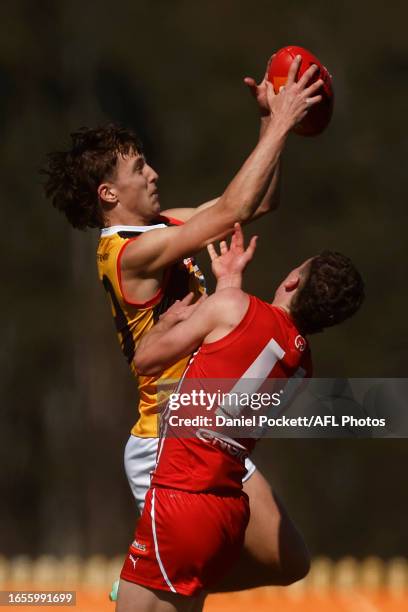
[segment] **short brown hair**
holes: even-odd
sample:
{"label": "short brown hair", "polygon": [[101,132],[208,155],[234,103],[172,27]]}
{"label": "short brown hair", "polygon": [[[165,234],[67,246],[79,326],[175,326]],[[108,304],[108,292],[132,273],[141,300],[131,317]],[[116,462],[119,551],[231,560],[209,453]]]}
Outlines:
{"label": "short brown hair", "polygon": [[360,307],[364,299],[364,284],[361,276],[350,259],[340,253],[327,250],[313,258],[307,272],[307,276],[298,292],[290,309],[291,315],[299,329],[305,334],[310,334],[319,332],[326,328],[341,322],[354,314]]}
{"label": "short brown hair", "polygon": [[142,145],[134,132],[114,124],[109,124],[103,127],[93,128],[82,128],[71,134],[72,144],[69,150],[61,152],[52,152],[47,157],[47,165],[40,173],[47,176],[44,187],[46,196],[51,199],[53,206],[64,213],[72,226],[81,229],[88,227],[104,227],[103,213],[101,208],[97,191],[100,184],[112,176],[116,166],[118,154],[126,155],[132,150],[138,153],[142,153]]}

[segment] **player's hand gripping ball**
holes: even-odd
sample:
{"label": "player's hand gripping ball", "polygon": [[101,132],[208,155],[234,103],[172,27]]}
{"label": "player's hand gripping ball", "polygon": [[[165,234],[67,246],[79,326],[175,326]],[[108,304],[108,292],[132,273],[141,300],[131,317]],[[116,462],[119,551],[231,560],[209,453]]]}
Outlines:
{"label": "player's hand gripping ball", "polygon": [[311,83],[319,79],[323,79],[323,85],[317,94],[322,95],[322,99],[319,103],[312,107],[302,121],[295,127],[293,131],[304,136],[314,136],[319,134],[326,128],[330,121],[333,110],[334,96],[332,84],[332,78],[326,67],[310,52],[302,47],[294,46],[287,46],[276,52],[271,61],[268,71],[268,79],[273,85],[275,93],[279,93],[280,88],[285,85],[287,79],[289,67],[297,55],[301,55],[302,59],[296,80],[298,80],[312,64],[316,64],[319,69],[312,78]]}

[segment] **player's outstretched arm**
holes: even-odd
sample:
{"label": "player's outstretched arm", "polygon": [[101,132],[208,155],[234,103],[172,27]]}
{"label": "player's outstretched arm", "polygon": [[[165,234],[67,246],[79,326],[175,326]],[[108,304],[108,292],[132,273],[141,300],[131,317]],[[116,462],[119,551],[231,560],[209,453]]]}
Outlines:
{"label": "player's outstretched arm", "polygon": [[288,135],[293,126],[301,120],[312,106],[321,100],[321,96],[315,95],[322,84],[320,80],[307,87],[306,85],[317,68],[312,65],[298,83],[294,82],[300,60],[295,60],[292,64],[284,91],[275,95],[271,84],[267,83],[267,99],[272,116],[263,136],[251,154],[215,205],[201,211],[182,226],[174,228],[147,232],[136,241],[129,245],[122,260],[124,269],[128,268],[147,277],[158,272],[180,258],[198,251],[209,243],[221,238],[232,231],[234,222],[244,222],[250,219],[266,192],[273,176]]}
{"label": "player's outstretched arm", "polygon": [[[253,77],[245,77],[244,82],[257,104],[260,115],[260,120],[259,139],[262,138],[271,119],[271,111],[268,104],[267,91],[268,75],[269,67],[274,55],[272,55],[268,61],[263,79],[258,84]],[[273,210],[277,209],[280,203],[281,179],[281,160],[279,160],[276,166],[274,174],[263,199],[250,220],[255,219]]]}
{"label": "player's outstretched arm", "polygon": [[159,322],[146,334],[142,338],[137,348],[134,360],[134,364],[138,373],[146,375],[155,375],[161,372],[168,366],[193,352],[217,323],[217,301],[214,296],[201,300],[195,304],[190,304],[194,294],[190,294],[180,302],[176,301],[160,318]]}
{"label": "player's outstretched arm", "polygon": [[[244,81],[256,103],[260,114],[260,121],[259,140],[264,134],[267,126],[271,118],[270,110],[268,106],[266,90],[266,84],[268,80],[268,72],[270,63],[275,55],[272,55],[267,64],[265,73],[262,80],[258,83],[251,77],[245,77]],[[278,207],[280,200],[280,187],[281,173],[280,162],[278,162],[270,184],[266,193],[263,199],[249,220],[251,221]],[[163,214],[186,222],[193,216],[203,210],[216,204],[219,198],[215,198],[194,208],[176,208],[163,211]]]}
{"label": "player's outstretched arm", "polygon": [[248,306],[249,297],[239,289],[233,288],[227,288],[194,305],[189,306],[184,299],[184,305],[180,303],[184,311],[181,321],[175,322],[176,314],[173,320],[168,321],[168,310],[161,319],[142,339],[137,348],[134,360],[135,368],[139,374],[148,375],[156,375],[180,359],[189,355],[205,341],[212,341],[228,334],[239,322],[244,316]]}
{"label": "player's outstretched arm", "polygon": [[234,232],[231,239],[229,248],[226,241],[221,241],[219,246],[220,250],[219,255],[212,243],[206,246],[212,263],[212,271],[217,281],[216,292],[226,288],[234,287],[237,288],[242,288],[242,275],[255,253],[258,236],[253,236],[250,240],[248,247],[245,250],[244,238],[240,224],[236,223],[234,226]]}
{"label": "player's outstretched arm", "polygon": [[[267,89],[269,65],[275,55],[273,55],[269,58],[263,79],[258,83],[251,77],[245,77],[244,82],[256,102],[260,115],[260,122],[259,139],[262,138],[271,119],[271,110],[268,103]],[[247,221],[251,221],[279,207],[280,199],[281,171],[281,162],[279,159],[269,185],[262,200],[251,216]],[[163,214],[179,219],[185,222],[193,216],[206,208],[213,206],[218,202],[219,198],[214,199],[194,208],[178,208],[167,210]],[[293,64],[299,68],[299,62],[295,59]]]}

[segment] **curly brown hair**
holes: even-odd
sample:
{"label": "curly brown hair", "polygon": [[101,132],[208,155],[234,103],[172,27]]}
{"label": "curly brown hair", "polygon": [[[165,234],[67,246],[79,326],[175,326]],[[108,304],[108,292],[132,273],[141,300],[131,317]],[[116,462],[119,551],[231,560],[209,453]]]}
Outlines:
{"label": "curly brown hair", "polygon": [[93,128],[84,127],[71,134],[72,145],[69,150],[61,152],[51,152],[47,157],[47,163],[40,173],[47,176],[44,186],[46,196],[51,199],[53,206],[64,213],[71,225],[75,228],[83,229],[104,226],[104,218],[97,191],[100,183],[114,176],[118,154],[125,155],[132,151],[142,154],[142,145],[136,134],[130,130],[114,124],[109,124],[103,127]]}
{"label": "curly brown hair", "polygon": [[311,334],[319,332],[326,328],[341,322],[353,315],[360,307],[364,299],[364,283],[361,276],[350,259],[340,253],[327,250],[312,259],[306,276],[290,308],[291,314],[298,328],[305,334]]}

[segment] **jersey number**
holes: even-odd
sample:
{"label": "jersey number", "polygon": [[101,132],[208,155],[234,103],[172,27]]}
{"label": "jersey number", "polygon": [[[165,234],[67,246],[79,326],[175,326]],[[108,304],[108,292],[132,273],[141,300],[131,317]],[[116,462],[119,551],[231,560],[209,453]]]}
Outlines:
{"label": "jersey number", "polygon": [[135,342],[126,317],[118,301],[113,287],[108,277],[104,275],[102,281],[105,289],[110,296],[114,312],[114,318],[116,329],[121,339],[121,348],[129,364],[133,360],[135,353]]}

